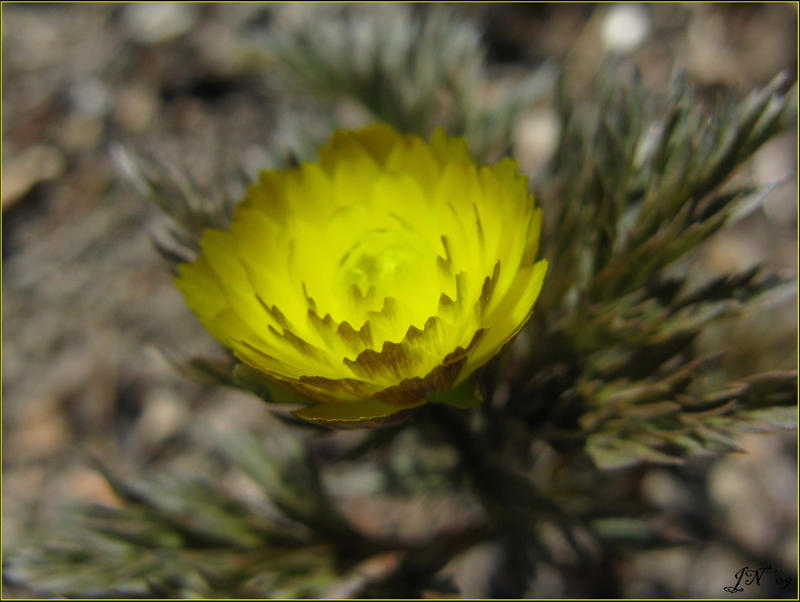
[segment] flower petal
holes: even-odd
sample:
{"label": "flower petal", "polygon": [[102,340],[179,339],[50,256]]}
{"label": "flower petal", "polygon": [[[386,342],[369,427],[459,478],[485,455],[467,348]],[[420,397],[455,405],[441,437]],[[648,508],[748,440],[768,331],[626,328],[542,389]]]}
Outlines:
{"label": "flower petal", "polygon": [[175,282],[204,326],[243,363],[234,382],[270,400],[318,404],[295,412],[299,417],[333,426],[375,424],[402,410],[433,400],[460,405],[475,403],[470,376],[511,341],[529,319],[545,277],[547,262],[536,262],[542,216],[515,161],[508,158],[490,166],[476,166],[465,141],[436,130],[427,142],[382,123],[355,132],[337,131],[321,151],[318,163],[305,163],[285,171],[263,171],[236,210],[229,233],[211,229],[203,234],[200,256],[191,264],[179,266]]}
{"label": "flower petal", "polygon": [[412,409],[425,403],[424,399],[412,404],[400,407],[394,404],[385,403],[374,399],[367,399],[362,401],[335,405],[329,404],[322,404],[294,411],[294,415],[314,423],[342,428],[357,428],[367,426],[379,426],[402,419],[403,411]]}

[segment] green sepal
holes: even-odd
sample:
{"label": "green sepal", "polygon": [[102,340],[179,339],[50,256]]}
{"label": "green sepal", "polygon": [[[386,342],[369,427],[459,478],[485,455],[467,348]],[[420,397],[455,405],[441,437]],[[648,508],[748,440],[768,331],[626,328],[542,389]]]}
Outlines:
{"label": "green sepal", "polygon": [[237,364],[232,372],[232,381],[234,386],[248,391],[256,395],[266,402],[276,404],[309,404],[309,399],[297,393],[293,392],[278,385],[258,371],[244,364]]}
{"label": "green sepal", "polygon": [[450,389],[431,395],[429,401],[433,403],[442,403],[464,409],[477,407],[482,404],[484,400],[482,395],[476,384],[471,378],[458,385]]}

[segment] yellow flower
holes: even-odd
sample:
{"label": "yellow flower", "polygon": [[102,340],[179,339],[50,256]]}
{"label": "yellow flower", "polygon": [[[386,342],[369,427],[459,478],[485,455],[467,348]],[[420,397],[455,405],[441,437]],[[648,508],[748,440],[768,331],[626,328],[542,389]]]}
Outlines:
{"label": "yellow flower", "polygon": [[237,208],[229,231],[206,230],[201,241],[202,254],[191,264],[180,264],[176,281],[189,306],[209,332],[266,381],[299,394],[311,405],[295,413],[306,420],[340,425],[378,421],[401,410],[418,406],[463,382],[516,335],[529,318],[543,282],[548,263],[536,260],[542,217],[514,160],[506,159],[490,166],[476,166],[463,139],[450,138],[438,129],[427,143],[415,135],[403,135],[383,123],[357,131],[336,133],[320,153],[318,162],[283,171],[264,171]]}

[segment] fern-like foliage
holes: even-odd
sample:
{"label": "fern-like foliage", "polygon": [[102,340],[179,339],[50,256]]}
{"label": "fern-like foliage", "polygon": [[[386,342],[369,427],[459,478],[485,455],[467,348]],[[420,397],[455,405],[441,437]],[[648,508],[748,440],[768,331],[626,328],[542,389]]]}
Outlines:
{"label": "fern-like foliage", "polygon": [[[634,78],[624,83],[605,73],[598,88],[598,104],[585,108],[562,102],[562,139],[549,173],[539,181],[538,188],[548,221],[548,256],[553,257],[554,269],[535,319],[532,358],[533,375],[512,398],[518,412],[532,424],[543,424],[541,411],[557,413],[561,404],[552,395],[575,408],[571,425],[599,467],[621,466],[641,460],[671,463],[678,461],[685,451],[737,449],[729,439],[731,430],[794,424],[796,373],[778,373],[755,376],[732,383],[714,369],[717,353],[698,358],[696,342],[701,332],[716,321],[765,307],[770,298],[796,290],[796,282],[754,267],[692,286],[692,252],[721,228],[753,210],[771,188],[756,189],[748,185],[723,186],[734,170],[771,136],[787,127],[796,113],[796,88],[789,89],[784,75],[739,103],[730,103],[708,117],[693,98],[688,86],[678,79],[667,99],[656,99]],[[569,374],[554,391],[537,385],[560,364]],[[535,398],[546,389],[549,400],[529,403],[526,387]],[[560,359],[552,355],[554,347],[564,354]]]}

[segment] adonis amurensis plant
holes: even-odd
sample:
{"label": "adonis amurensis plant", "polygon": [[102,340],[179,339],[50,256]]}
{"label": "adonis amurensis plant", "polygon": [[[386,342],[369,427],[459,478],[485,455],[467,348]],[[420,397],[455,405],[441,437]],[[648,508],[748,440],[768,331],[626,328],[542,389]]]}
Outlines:
{"label": "adonis amurensis plant", "polygon": [[[754,267],[690,286],[691,254],[715,232],[755,208],[768,190],[729,182],[729,176],[767,140],[794,124],[796,88],[780,76],[763,89],[709,113],[679,78],[666,98],[650,93],[636,79],[603,70],[585,101],[556,93],[561,124],[559,146],[548,168],[529,181],[511,158],[495,160],[499,150],[510,149],[511,104],[491,118],[471,96],[486,81],[476,37],[460,35],[457,55],[425,51],[433,75],[408,104],[386,105],[406,82],[392,74],[393,65],[418,65],[418,45],[394,45],[400,56],[366,55],[356,66],[335,58],[352,56],[356,36],[345,22],[337,36],[284,35],[275,53],[315,90],[345,95],[377,120],[363,129],[335,132],[313,160],[262,172],[236,203],[180,186],[157,164],[117,153],[131,179],[170,216],[172,238],[158,243],[192,312],[225,349],[217,358],[172,358],[188,374],[255,393],[274,407],[283,430],[266,442],[244,434],[220,442],[220,449],[262,488],[272,505],[262,513],[219,486],[180,481],[130,483],[101,467],[124,506],[84,508],[66,532],[18,552],[10,562],[14,575],[50,592],[241,597],[338,595],[376,597],[410,597],[455,591],[443,568],[462,552],[482,543],[493,543],[488,596],[527,596],[539,568],[556,570],[577,595],[619,594],[617,563],[624,553],[716,538],[707,499],[673,510],[667,530],[639,487],[652,466],[681,464],[691,454],[737,450],[736,433],[796,425],[797,372],[732,375],[722,370],[717,353],[699,353],[698,335],[721,319],[762,310],[772,297],[793,291],[793,281]],[[431,525],[425,536],[371,530],[350,520],[324,478],[335,466],[337,479],[376,468],[385,478],[371,495],[407,499],[423,492],[470,519],[456,527]],[[449,122],[453,136],[429,126],[437,111],[424,111],[447,97],[458,99]],[[419,28],[428,45],[452,38],[463,25],[439,22]],[[362,571],[364,563],[387,553],[394,559],[377,572]],[[337,439],[341,427],[362,429],[360,439]],[[463,79],[451,77],[456,65],[471,65]]]}

